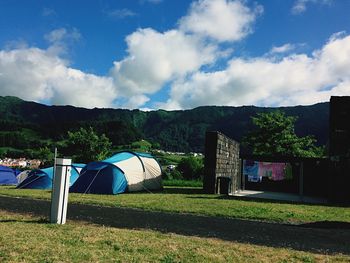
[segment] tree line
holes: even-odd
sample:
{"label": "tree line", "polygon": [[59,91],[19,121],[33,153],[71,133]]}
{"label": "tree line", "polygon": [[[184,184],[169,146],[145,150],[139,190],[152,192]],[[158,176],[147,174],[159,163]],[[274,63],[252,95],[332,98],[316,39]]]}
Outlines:
{"label": "tree line", "polygon": [[[26,139],[26,146],[33,147],[30,149],[26,149],[22,152],[16,152],[12,149],[1,148],[0,153],[0,158],[10,154],[16,155],[25,153],[28,157],[42,159],[47,166],[53,159],[53,148],[57,147],[61,155],[71,157],[74,162],[80,162],[85,163],[102,160],[106,158],[112,154],[113,145],[117,143],[125,142],[129,143],[141,137],[136,131],[131,131],[126,140],[119,140],[118,137],[123,137],[123,131],[118,130],[122,124],[113,122],[105,122],[95,126],[97,129],[90,126],[82,127],[73,131],[67,131],[66,135],[60,140],[54,142],[50,140],[41,140],[34,134],[27,129],[20,131],[2,131],[0,134],[0,146],[18,146],[19,138]],[[242,139],[242,145],[248,149],[252,154],[259,156],[311,157],[321,157],[326,154],[325,147],[315,146],[316,139],[312,136],[297,136],[295,132],[295,124],[298,118],[294,116],[287,116],[283,111],[272,111],[274,112],[258,113],[252,117],[251,121],[254,128]],[[179,164],[176,170],[166,175],[170,178],[200,179],[203,174],[203,162],[197,158],[185,158]],[[107,135],[101,132],[105,130],[112,131]],[[153,145],[160,147],[160,143],[157,142]],[[175,136],[174,140],[178,140]]]}

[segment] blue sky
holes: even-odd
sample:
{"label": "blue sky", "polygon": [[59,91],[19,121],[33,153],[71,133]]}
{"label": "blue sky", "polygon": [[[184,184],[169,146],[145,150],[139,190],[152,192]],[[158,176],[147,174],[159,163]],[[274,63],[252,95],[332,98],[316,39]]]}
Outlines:
{"label": "blue sky", "polygon": [[342,0],[240,0],[144,0],[38,1],[1,0],[0,5],[0,96],[10,95],[51,105],[72,105],[90,108],[101,107],[152,109],[186,109],[204,105],[227,105],[234,106],[247,105],[270,106],[305,105],[329,100],[330,95],[350,95],[350,1]]}

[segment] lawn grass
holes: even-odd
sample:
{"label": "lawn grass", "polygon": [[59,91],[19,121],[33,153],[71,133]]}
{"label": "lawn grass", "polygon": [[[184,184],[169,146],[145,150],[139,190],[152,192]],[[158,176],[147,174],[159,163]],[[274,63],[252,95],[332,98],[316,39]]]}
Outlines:
{"label": "lawn grass", "polygon": [[66,225],[60,225],[48,224],[45,219],[28,215],[23,215],[11,213],[0,210],[0,262],[162,262],[166,263],[177,262],[349,262],[350,257],[342,254],[331,255],[303,252],[285,248],[277,248],[225,241],[212,238],[191,237],[172,234],[166,234],[149,230],[139,230],[121,229],[96,225],[77,221],[68,221]]}
{"label": "lawn grass", "polygon": [[[115,195],[103,195],[83,194],[69,193],[69,202],[106,206],[115,207],[122,207],[137,208],[146,210],[179,213],[188,213],[200,215],[234,218],[258,220],[271,222],[290,223],[305,223],[321,221],[329,221],[350,222],[350,207],[341,207],[320,205],[298,204],[283,203],[264,201],[259,201],[241,200],[218,195],[214,195],[202,194],[201,188],[182,188],[166,187],[163,192],[146,193],[146,192]],[[14,187],[2,186],[0,189],[0,195],[34,198],[39,199],[51,199],[51,191],[23,189],[14,189]]]}
{"label": "lawn grass", "polygon": [[190,157],[188,155],[184,155],[170,154],[164,153],[166,154],[160,154],[154,153],[154,156],[161,162],[159,163],[163,163],[167,165],[170,164],[176,164],[176,165],[184,158]]}
{"label": "lawn grass", "polygon": [[198,187],[202,188],[203,186],[203,181],[201,180],[190,180],[172,179],[165,179],[163,180],[163,184],[164,186],[177,187]]}

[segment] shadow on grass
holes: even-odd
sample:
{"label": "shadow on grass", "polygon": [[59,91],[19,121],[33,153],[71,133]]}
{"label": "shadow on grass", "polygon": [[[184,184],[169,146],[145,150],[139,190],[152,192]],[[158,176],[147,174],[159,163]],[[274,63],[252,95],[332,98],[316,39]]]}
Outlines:
{"label": "shadow on grass", "polygon": [[331,229],[350,229],[350,224],[349,222],[333,221],[317,221],[319,222],[315,222],[302,224],[299,225],[300,227],[311,228]]}
{"label": "shadow on grass", "polygon": [[[280,248],[285,248],[317,253],[325,253],[329,254],[340,253],[350,256],[350,248],[349,244],[350,236],[350,231],[348,224],[344,224],[345,228],[337,228],[341,225],[337,223],[321,228],[318,225],[306,224],[300,226],[271,223],[216,217],[202,216],[198,215],[147,211],[138,209],[105,207],[70,203],[68,206],[68,220],[84,221],[99,225],[128,229],[148,230],[157,231],[164,233],[173,233],[188,236],[195,236],[203,238],[214,238],[229,241]],[[44,200],[22,199],[0,196],[0,209],[21,214],[25,213],[29,213],[44,217],[49,215],[50,207],[50,202]]]}
{"label": "shadow on grass", "polygon": [[43,218],[41,218],[37,220],[21,220],[7,219],[1,220],[0,218],[0,223],[16,223],[18,222],[23,223],[27,223],[34,224],[32,223],[39,224],[48,224],[50,223],[47,219]]}
{"label": "shadow on grass", "polygon": [[190,196],[186,198],[201,199],[207,199],[228,200],[237,200],[247,202],[269,203],[283,204],[300,205],[316,206],[333,207],[346,208],[350,208],[350,204],[344,204],[322,203],[314,203],[299,201],[278,200],[274,199],[264,198],[258,197],[260,198],[245,196],[240,196],[220,195],[210,195],[206,196]]}

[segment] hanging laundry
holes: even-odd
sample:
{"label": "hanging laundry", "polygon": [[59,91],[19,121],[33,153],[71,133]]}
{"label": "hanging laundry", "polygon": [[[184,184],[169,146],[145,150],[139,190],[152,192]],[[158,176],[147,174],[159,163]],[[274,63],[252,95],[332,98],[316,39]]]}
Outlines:
{"label": "hanging laundry", "polygon": [[262,177],[268,177],[270,179],[272,178],[273,172],[273,164],[269,162],[259,162],[259,176]]}
{"label": "hanging laundry", "polygon": [[259,162],[248,160],[244,160],[243,165],[243,175],[248,177],[248,182],[261,182],[262,180],[261,176],[259,176]]}
{"label": "hanging laundry", "polygon": [[262,182],[262,177],[266,177],[273,181],[292,180],[293,177],[292,172],[292,168],[291,164],[287,163],[281,163],[261,162],[249,160],[244,160],[243,165],[243,172],[244,176],[247,176],[249,182]]}
{"label": "hanging laundry", "polygon": [[284,163],[273,163],[272,166],[272,178],[270,178],[274,181],[281,181],[285,179],[285,172],[284,172],[286,164]]}

